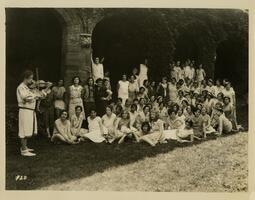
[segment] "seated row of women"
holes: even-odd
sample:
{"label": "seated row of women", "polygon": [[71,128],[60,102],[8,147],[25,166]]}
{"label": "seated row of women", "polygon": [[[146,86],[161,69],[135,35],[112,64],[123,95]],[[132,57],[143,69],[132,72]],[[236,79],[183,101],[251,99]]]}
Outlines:
{"label": "seated row of women", "polygon": [[84,129],[83,124],[82,106],[75,106],[75,114],[68,119],[68,112],[65,110],[62,111],[60,117],[55,122],[53,134],[51,141],[57,143],[61,141],[70,144],[76,144],[86,140],[89,140],[96,143],[106,142],[107,143],[112,143],[117,140],[119,145],[122,143],[128,138],[136,142],[145,142],[153,146],[154,146],[160,143],[166,143],[170,140],[175,140],[179,142],[191,142],[195,139],[200,140],[207,137],[208,134],[213,134],[217,136],[221,135],[223,133],[230,133],[233,129],[232,122],[226,117],[220,104],[216,105],[211,117],[208,115],[205,107],[200,108],[195,108],[193,111],[188,109],[184,115],[180,108],[177,112],[175,109],[170,107],[167,111],[167,115],[163,116],[158,112],[151,110],[149,106],[143,106],[143,112],[137,112],[137,105],[133,104],[132,103],[130,111],[126,110],[122,110],[121,114],[118,116],[112,112],[113,110],[112,106],[108,105],[106,108],[106,113],[102,118],[97,115],[96,109],[92,108],[90,112],[90,116],[87,119],[88,126]]}

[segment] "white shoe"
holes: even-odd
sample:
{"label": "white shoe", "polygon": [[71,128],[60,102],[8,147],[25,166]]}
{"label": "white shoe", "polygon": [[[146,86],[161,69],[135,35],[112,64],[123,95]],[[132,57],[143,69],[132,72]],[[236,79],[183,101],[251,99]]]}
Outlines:
{"label": "white shoe", "polygon": [[34,153],[29,152],[31,151],[25,150],[21,150],[21,155],[23,156],[27,156],[31,157],[32,156],[36,156],[36,154]]}
{"label": "white shoe", "polygon": [[27,148],[26,150],[30,152],[35,150],[33,149]]}

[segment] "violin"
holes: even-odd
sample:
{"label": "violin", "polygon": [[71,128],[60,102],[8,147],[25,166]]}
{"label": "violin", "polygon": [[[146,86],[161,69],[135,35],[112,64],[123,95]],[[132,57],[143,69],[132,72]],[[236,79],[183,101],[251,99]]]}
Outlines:
{"label": "violin", "polygon": [[51,89],[50,89],[53,84],[54,83],[43,81],[45,80],[37,80],[39,81],[32,80],[31,84],[30,84],[27,86],[31,89],[38,89],[39,91],[44,90],[48,95],[51,91]]}

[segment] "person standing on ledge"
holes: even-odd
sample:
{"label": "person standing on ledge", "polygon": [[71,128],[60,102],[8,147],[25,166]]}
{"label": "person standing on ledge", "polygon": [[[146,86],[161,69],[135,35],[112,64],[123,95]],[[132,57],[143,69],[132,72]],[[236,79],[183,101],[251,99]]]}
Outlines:
{"label": "person standing on ledge", "polygon": [[104,59],[100,60],[102,61],[100,63],[99,57],[95,57],[95,63],[92,56],[92,54],[91,54],[92,70],[92,76],[95,81],[100,78],[103,79],[104,79],[104,68],[102,63]]}
{"label": "person standing on ledge", "polygon": [[34,80],[33,79],[33,72],[29,70],[28,70],[23,73],[23,82],[17,87],[16,96],[17,94],[17,99],[19,110],[19,132],[18,134],[21,141],[21,146],[20,150],[22,156],[35,156],[36,154],[31,152],[34,151],[34,150],[27,147],[27,142],[28,138],[32,137],[33,134],[37,134],[37,122],[35,110],[36,106],[36,101],[41,98],[45,97],[47,94],[42,91],[36,92],[34,92],[31,88],[30,90],[30,86],[35,84]]}
{"label": "person standing on ledge", "polygon": [[148,61],[149,60],[145,59],[143,64],[140,64],[140,70],[138,78],[138,84],[139,88],[143,86],[144,80],[148,80],[148,69],[147,64],[148,66]]}

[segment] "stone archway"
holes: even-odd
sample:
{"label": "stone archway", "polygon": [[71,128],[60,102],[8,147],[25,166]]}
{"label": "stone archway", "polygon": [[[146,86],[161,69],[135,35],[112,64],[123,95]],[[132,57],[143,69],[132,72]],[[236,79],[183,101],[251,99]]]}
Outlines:
{"label": "stone archway", "polygon": [[65,80],[65,84],[66,86],[71,84],[72,77],[78,75],[84,83],[91,74],[91,35],[92,31],[96,24],[102,17],[100,9],[84,8],[86,9],[78,8],[54,8],[55,13],[59,19],[62,24],[63,28],[62,45],[62,74]]}

